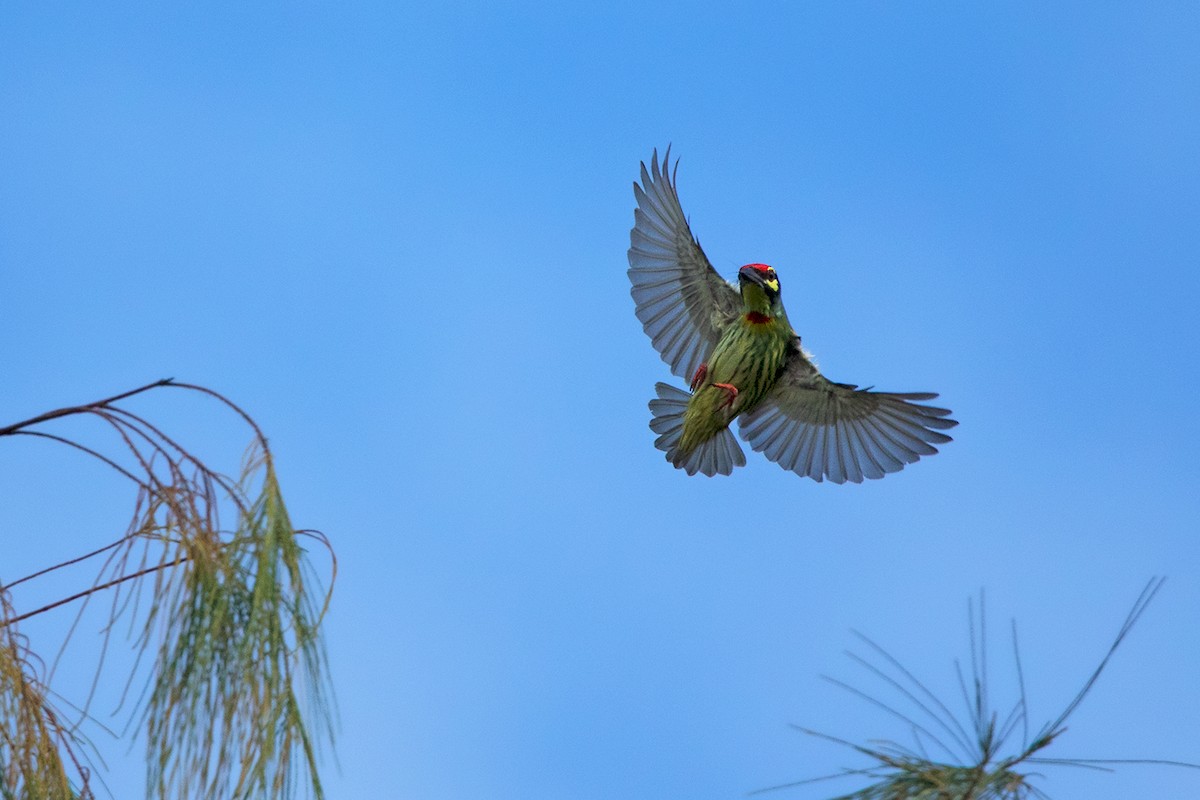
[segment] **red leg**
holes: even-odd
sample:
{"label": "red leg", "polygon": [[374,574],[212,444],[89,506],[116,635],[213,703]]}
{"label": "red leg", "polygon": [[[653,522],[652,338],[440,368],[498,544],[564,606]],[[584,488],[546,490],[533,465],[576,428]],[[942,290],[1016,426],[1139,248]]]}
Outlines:
{"label": "red leg", "polygon": [[690,388],[694,392],[698,386],[702,383],[707,373],[707,365],[702,362],[697,369],[691,381]]}
{"label": "red leg", "polygon": [[713,386],[724,390],[729,393],[725,402],[718,408],[724,408],[732,405],[739,393],[737,388],[731,384],[725,383],[714,383]]}

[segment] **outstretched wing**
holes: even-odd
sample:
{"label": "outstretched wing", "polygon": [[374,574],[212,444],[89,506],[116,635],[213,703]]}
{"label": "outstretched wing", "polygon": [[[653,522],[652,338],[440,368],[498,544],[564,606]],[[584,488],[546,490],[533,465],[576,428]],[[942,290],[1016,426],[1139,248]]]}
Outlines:
{"label": "outstretched wing", "polygon": [[630,265],[628,272],[637,315],[655,347],[676,376],[689,380],[716,344],[724,327],[739,313],[740,299],[737,289],[718,275],[692,234],[679,202],[673,176],[667,172],[670,151],[668,147],[661,171],[655,150],[649,171],[643,161],[641,168],[641,185],[633,184],[637,206],[628,257]]}
{"label": "outstretched wing", "polygon": [[951,437],[937,431],[953,427],[959,423],[949,418],[950,410],[919,404],[937,397],[935,393],[891,393],[862,390],[852,385],[835,383],[823,377],[796,344],[777,384],[757,407],[739,418],[740,434],[752,447],[787,470],[821,481],[826,478],[836,483],[880,478],[937,451],[933,445],[951,441]]}

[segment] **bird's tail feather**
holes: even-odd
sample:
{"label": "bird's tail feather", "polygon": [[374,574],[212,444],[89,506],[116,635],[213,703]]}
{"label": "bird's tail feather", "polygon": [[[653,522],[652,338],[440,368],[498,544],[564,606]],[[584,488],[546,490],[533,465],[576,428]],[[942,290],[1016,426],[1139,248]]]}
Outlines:
{"label": "bird's tail feather", "polygon": [[666,457],[675,467],[684,469],[689,476],[700,472],[709,477],[717,474],[728,475],[734,468],[745,464],[745,457],[738,443],[729,428],[723,428],[715,435],[688,453],[680,453],[679,443],[683,428],[684,416],[690,397],[688,393],[660,381],[656,386],[657,398],[648,403],[653,416],[649,427],[659,435],[655,442],[655,446],[666,453]]}

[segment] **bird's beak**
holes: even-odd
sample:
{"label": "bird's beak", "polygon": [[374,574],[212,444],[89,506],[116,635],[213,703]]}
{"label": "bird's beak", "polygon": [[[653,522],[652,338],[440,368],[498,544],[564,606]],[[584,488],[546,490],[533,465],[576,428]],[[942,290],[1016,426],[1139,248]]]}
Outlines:
{"label": "bird's beak", "polygon": [[747,280],[761,286],[765,286],[765,280],[762,274],[757,270],[751,267],[742,267],[739,271],[739,279]]}
{"label": "bird's beak", "polygon": [[773,279],[768,280],[761,271],[749,266],[744,266],[739,271],[739,278],[745,280],[749,281],[763,288],[775,293],[779,293],[779,285],[778,281]]}

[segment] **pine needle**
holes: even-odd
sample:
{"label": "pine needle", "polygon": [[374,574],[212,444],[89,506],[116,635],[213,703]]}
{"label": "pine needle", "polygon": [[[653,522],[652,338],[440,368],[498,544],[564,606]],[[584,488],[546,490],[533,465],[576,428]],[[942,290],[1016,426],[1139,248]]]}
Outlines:
{"label": "pine needle", "polygon": [[[1144,587],[1104,657],[1065,709],[1029,740],[1028,706],[1014,622],[1012,627],[1013,651],[1020,697],[1002,719],[990,702],[986,619],[982,592],[977,611],[974,602],[968,604],[970,644],[969,675],[956,660],[955,669],[967,716],[962,721],[901,663],[876,643],[861,634],[855,634],[872,649],[879,663],[849,652],[850,658],[893,690],[951,739],[946,743],[905,712],[845,682],[825,677],[828,682],[906,722],[915,737],[916,749],[885,740],[869,747],[805,728],[796,728],[804,733],[845,747],[868,759],[866,767],[845,768],[831,775],[768,787],[750,793],[757,794],[840,778],[867,779],[867,785],[831,800],[1028,800],[1048,797],[1033,782],[1040,775],[1030,769],[1033,765],[1074,767],[1108,770],[1122,764],[1150,764],[1200,769],[1199,764],[1155,759],[1094,759],[1048,758],[1039,754],[1065,732],[1067,720],[1092,689],[1103,670],[1166,580],[1156,577]],[[954,760],[944,763],[930,759],[921,746],[924,739],[935,743]],[[999,755],[1019,728],[1023,731],[1021,746],[1009,757]]]}

